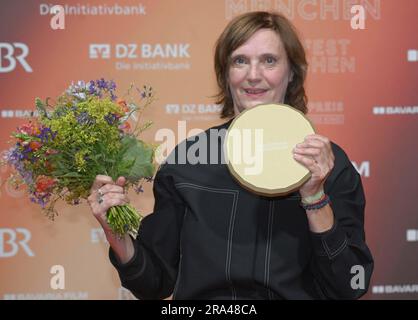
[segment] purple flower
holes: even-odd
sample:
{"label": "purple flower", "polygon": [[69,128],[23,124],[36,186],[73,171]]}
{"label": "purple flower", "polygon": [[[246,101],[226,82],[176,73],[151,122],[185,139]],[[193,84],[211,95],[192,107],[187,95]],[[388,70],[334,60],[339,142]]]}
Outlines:
{"label": "purple flower", "polygon": [[94,94],[96,92],[95,83],[93,80],[91,80],[88,88],[90,94]]}
{"label": "purple flower", "polygon": [[21,147],[20,143],[17,143],[17,144],[6,152],[5,157],[7,162],[11,165],[15,166],[18,162],[24,158],[21,153],[20,151],[20,147]]}
{"label": "purple flower", "polygon": [[118,118],[116,114],[110,113],[105,116],[104,117],[104,118],[107,122],[110,126],[111,125],[115,124],[115,122],[116,122]]}
{"label": "purple flower", "polygon": [[34,203],[41,205],[42,208],[44,209],[49,201],[51,196],[51,193],[45,193],[33,192],[31,197],[30,200]]}
{"label": "purple flower", "polygon": [[40,138],[42,143],[44,143],[50,141],[51,141],[56,137],[57,133],[58,132],[52,132],[52,130],[48,127],[42,127],[41,132],[37,137]]}
{"label": "purple flower", "polygon": [[105,78],[101,78],[99,81],[98,79],[96,83],[98,88],[101,89],[107,89],[108,87],[107,82],[103,79]]}
{"label": "purple flower", "polygon": [[108,86],[109,90],[114,90],[116,89],[116,85],[114,81],[112,79],[111,81],[110,79],[109,84]]}
{"label": "purple flower", "polygon": [[104,92],[106,92],[110,93],[110,96],[112,100],[116,100],[116,96],[113,91],[116,89],[116,85],[114,81],[113,80],[107,81],[103,78],[96,80],[91,80],[88,85],[87,88],[88,90],[88,94],[97,96],[101,98],[102,97]]}
{"label": "purple flower", "polygon": [[78,81],[77,84],[72,83],[67,90],[68,93],[80,99],[85,100],[86,98],[86,93],[90,95],[95,95],[101,97],[103,93],[102,91],[107,92],[111,94],[112,99],[116,97],[113,92],[116,88],[116,84],[113,80],[107,81],[103,78],[96,80],[92,80],[87,84],[83,81]]}
{"label": "purple flower", "polygon": [[89,125],[94,124],[95,121],[94,118],[91,117],[88,112],[84,111],[82,112],[76,116],[77,122],[82,125]]}
{"label": "purple flower", "polygon": [[144,192],[143,187],[142,189],[142,185],[140,185],[136,187],[135,186],[134,191],[138,194]]}
{"label": "purple flower", "polygon": [[5,154],[5,159],[9,165],[13,166],[27,185],[29,185],[33,184],[33,178],[32,173],[25,168],[23,161],[27,158],[26,154],[23,154],[18,146],[15,146],[8,150]]}

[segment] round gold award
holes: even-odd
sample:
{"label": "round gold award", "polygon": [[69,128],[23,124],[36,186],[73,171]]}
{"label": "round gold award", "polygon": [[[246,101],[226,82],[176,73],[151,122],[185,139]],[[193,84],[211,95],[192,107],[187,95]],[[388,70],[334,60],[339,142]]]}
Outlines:
{"label": "round gold award", "polygon": [[302,112],[288,105],[280,104],[268,104],[257,106],[241,113],[234,119],[229,128],[224,141],[224,150],[229,171],[242,186],[251,191],[264,196],[282,196],[299,189],[301,185],[309,179],[310,171],[294,160],[292,151],[296,144],[303,142],[305,136],[316,133],[311,123]]}

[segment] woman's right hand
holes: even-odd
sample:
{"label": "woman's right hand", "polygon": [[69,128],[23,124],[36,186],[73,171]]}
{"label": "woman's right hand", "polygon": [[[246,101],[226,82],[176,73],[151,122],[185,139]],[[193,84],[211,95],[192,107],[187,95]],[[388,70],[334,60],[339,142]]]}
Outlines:
{"label": "woman's right hand", "polygon": [[103,175],[97,175],[93,184],[91,190],[88,200],[89,203],[94,216],[99,222],[105,232],[107,240],[121,263],[125,263],[131,260],[135,252],[134,246],[131,238],[127,235],[122,239],[114,235],[110,227],[107,222],[106,215],[107,212],[110,207],[128,204],[129,200],[125,192],[124,187],[126,180],[124,177],[120,177],[114,182],[111,177]]}
{"label": "woman's right hand", "polygon": [[115,183],[110,176],[101,175],[97,175],[93,184],[91,188],[89,197],[87,199],[92,211],[94,216],[99,222],[105,230],[110,230],[109,226],[106,219],[106,213],[110,207],[121,205],[129,204],[129,199],[126,194],[124,188],[123,188],[127,180],[123,177],[119,177]]}

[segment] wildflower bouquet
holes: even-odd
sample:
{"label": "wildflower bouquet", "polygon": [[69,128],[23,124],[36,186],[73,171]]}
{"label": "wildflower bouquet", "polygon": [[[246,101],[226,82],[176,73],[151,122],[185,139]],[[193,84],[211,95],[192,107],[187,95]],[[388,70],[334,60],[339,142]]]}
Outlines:
{"label": "wildflower bouquet", "polygon": [[[129,120],[133,114],[141,115],[144,108],[152,102],[154,97],[152,88],[144,86],[141,90],[132,86],[128,91],[129,101],[118,99],[115,94],[116,86],[114,82],[101,79],[87,83],[81,81],[71,85],[52,105],[49,98],[44,102],[37,98],[36,107],[39,115],[17,129],[12,135],[14,145],[6,152],[5,159],[7,163],[15,168],[16,173],[11,176],[12,182],[16,187],[27,186],[32,201],[41,205],[44,212],[52,221],[58,213],[54,207],[57,200],[62,199],[68,203],[74,205],[87,198],[96,175],[103,174],[110,176],[115,180],[121,175],[127,178],[126,188],[133,187],[138,192],[142,191],[142,181],[151,179],[155,171],[154,160],[155,146],[147,144],[139,139],[139,134],[150,126],[151,122],[141,123],[138,118],[134,129],[130,126]],[[141,217],[130,204],[110,208],[107,213],[107,221],[115,234],[122,236],[127,233],[136,236]],[[138,94],[138,99],[132,99],[133,93]]]}

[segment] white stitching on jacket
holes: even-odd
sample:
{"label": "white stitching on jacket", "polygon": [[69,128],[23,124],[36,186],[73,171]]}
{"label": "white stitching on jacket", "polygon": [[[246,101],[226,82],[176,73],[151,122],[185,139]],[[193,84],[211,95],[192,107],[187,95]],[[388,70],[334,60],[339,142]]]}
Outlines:
{"label": "white stitching on jacket", "polygon": [[228,189],[211,188],[194,184],[188,183],[178,183],[174,185],[178,188],[187,187],[218,193],[231,194],[233,195],[233,205],[231,211],[230,220],[228,230],[227,256],[226,259],[225,272],[227,281],[230,283],[232,291],[232,299],[235,300],[237,299],[236,291],[232,283],[230,271],[232,250],[232,239],[234,230],[235,218],[238,200],[239,192],[238,190]]}
{"label": "white stitching on jacket", "polygon": [[[178,268],[177,277],[173,292],[173,300],[175,300],[180,279],[181,274],[182,258],[181,241],[182,243],[181,235],[180,238],[180,243],[179,247],[180,255]],[[183,217],[183,223],[184,225],[184,221],[187,214],[188,213],[187,206],[185,206],[185,213]]]}
{"label": "white stitching on jacket", "polygon": [[333,258],[341,252],[346,246],[348,242],[346,236],[342,244],[333,252],[332,253],[326,242],[323,238],[322,241],[325,250],[329,258],[331,259]]}
{"label": "white stitching on jacket", "polygon": [[272,295],[271,291],[268,286],[269,282],[270,268],[271,252],[272,232],[274,213],[274,200],[270,202],[269,207],[268,228],[267,243],[266,247],[265,266],[264,284],[267,289],[269,293],[269,297],[270,301],[272,299]]}

